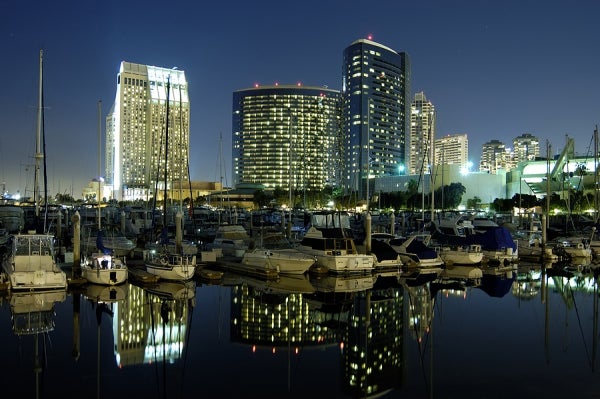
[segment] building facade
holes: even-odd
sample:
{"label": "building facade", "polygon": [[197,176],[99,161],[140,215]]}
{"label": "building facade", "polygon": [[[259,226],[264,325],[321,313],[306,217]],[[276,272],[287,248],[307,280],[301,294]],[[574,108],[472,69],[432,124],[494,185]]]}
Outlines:
{"label": "building facade", "polygon": [[406,162],[406,137],[408,130],[410,111],[410,64],[408,55],[367,39],[361,39],[354,42],[343,51],[342,89],[342,113],[344,140],[343,144],[344,152],[343,187],[350,192],[356,192],[359,199],[366,199],[368,193],[366,182],[373,177],[397,175],[405,172]]}
{"label": "building facade", "polygon": [[485,172],[493,174],[497,173],[499,169],[506,170],[504,171],[510,170],[512,163],[511,159],[512,157],[510,150],[506,148],[505,144],[495,139],[487,142],[483,145],[482,150],[479,169],[481,172]]}
{"label": "building facade", "polygon": [[122,61],[117,79],[117,90],[114,104],[106,120],[106,173],[105,180],[113,189],[113,199],[130,200],[155,196],[156,191],[165,189],[165,179],[168,188],[175,182],[188,181],[190,107],[187,82],[184,71],[132,63]]}
{"label": "building facade", "polygon": [[447,165],[456,164],[462,167],[466,167],[469,161],[468,156],[468,139],[467,134],[455,134],[453,135],[447,135],[441,138],[435,140],[434,151],[434,163],[437,165]]}
{"label": "building facade", "polygon": [[418,175],[422,173],[429,173],[434,160],[435,128],[435,109],[432,103],[428,101],[423,91],[415,94],[414,98],[411,104],[410,125],[410,133],[408,142],[409,151],[407,152],[408,168],[408,173],[414,175]]}
{"label": "building facade", "polygon": [[296,85],[272,85],[238,90],[233,93],[232,142],[233,180],[234,185],[242,183],[261,183],[266,189],[321,190],[328,185],[335,186],[339,184],[339,171],[341,167],[340,116],[340,92],[322,87],[304,87]]}
{"label": "building facade", "polygon": [[525,133],[513,139],[514,163],[516,164],[523,161],[530,161],[534,160],[540,156],[540,144],[538,138],[528,133]]}

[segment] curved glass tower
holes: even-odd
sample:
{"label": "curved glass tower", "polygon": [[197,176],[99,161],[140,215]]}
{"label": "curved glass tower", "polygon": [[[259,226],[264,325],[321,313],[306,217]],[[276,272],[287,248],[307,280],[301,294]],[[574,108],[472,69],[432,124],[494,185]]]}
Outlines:
{"label": "curved glass tower", "polygon": [[357,193],[359,199],[366,199],[367,194],[366,185],[367,178],[404,174],[406,166],[406,136],[408,131],[410,118],[410,65],[408,55],[367,39],[360,39],[353,43],[343,51],[343,86],[342,90],[343,108],[342,112],[344,139],[344,165],[343,184],[345,189]]}

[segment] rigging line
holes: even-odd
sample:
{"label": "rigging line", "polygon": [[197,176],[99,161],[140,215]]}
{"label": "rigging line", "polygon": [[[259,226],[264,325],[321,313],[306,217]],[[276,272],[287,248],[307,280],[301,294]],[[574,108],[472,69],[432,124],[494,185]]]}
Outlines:
{"label": "rigging line", "polygon": [[585,341],[585,336],[583,332],[583,328],[581,323],[581,319],[578,308],[577,303],[575,299],[575,294],[572,289],[569,289],[570,292],[573,300],[573,303],[575,310],[578,322],[580,333],[582,337],[582,340],[586,355],[588,362],[591,368],[593,368],[593,365],[591,357],[588,349],[586,339]]}

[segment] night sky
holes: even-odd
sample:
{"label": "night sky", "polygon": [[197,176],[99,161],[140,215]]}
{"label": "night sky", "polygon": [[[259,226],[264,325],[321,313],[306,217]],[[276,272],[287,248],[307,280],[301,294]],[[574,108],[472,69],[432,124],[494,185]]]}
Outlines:
{"label": "night sky", "polygon": [[7,192],[32,195],[36,128],[39,50],[44,49],[44,91],[48,192],[72,194],[80,199],[82,187],[98,175],[98,100],[102,101],[102,121],[115,101],[117,71],[121,61],[185,70],[190,89],[191,109],[191,179],[220,181],[220,164],[225,164],[224,184],[231,184],[231,120],[233,91],[258,84],[301,84],[341,90],[343,49],[356,40],[373,34],[373,40],[399,51],[407,52],[411,61],[412,93],[423,91],[437,109],[437,138],[447,134],[468,133],[470,159],[478,165],[482,144],[496,138],[511,146],[513,138],[526,132],[540,137],[544,157],[546,139],[556,154],[563,148],[566,134],[574,138],[577,153],[592,156],[593,132],[600,119],[600,1],[519,0],[489,1],[347,1],[307,0],[299,2],[284,1],[104,0],[0,0],[0,73],[2,81],[0,100],[0,182],[5,182]]}

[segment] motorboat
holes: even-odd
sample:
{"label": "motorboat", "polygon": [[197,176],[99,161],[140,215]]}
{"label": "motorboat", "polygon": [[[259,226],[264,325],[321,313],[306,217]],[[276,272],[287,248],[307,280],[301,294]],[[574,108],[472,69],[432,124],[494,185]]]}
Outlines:
{"label": "motorboat", "polygon": [[243,255],[241,263],[247,265],[271,270],[274,269],[283,274],[305,274],[316,261],[316,257],[292,248],[282,249],[254,248],[256,249],[248,250]]}
{"label": "motorboat", "polygon": [[297,247],[301,251],[318,258],[314,267],[322,268],[332,273],[352,273],[371,272],[374,268],[374,255],[359,252],[355,243],[350,224],[350,216],[344,212],[320,211],[312,213],[309,227]]}
{"label": "motorboat", "polygon": [[312,265],[316,263],[316,257],[300,251],[292,245],[290,241],[279,231],[264,231],[260,229],[257,247],[254,247],[254,243],[250,244],[251,249],[248,249],[243,255],[241,263],[256,268],[263,268],[266,270],[275,270],[279,273],[286,274],[303,274],[309,270]]}
{"label": "motorboat", "polygon": [[589,238],[578,237],[559,237],[553,240],[555,246],[556,252],[564,252],[572,258],[592,258],[592,250]]}
{"label": "motorboat", "polygon": [[219,226],[216,232],[216,235],[212,243],[212,248],[221,250],[223,256],[228,256],[237,258],[241,258],[249,247],[250,237],[244,227],[240,225],[230,224]]}
{"label": "motorboat", "polygon": [[472,244],[467,246],[444,246],[436,247],[436,250],[439,256],[444,262],[447,265],[476,265],[482,263],[484,255],[480,244]]}
{"label": "motorboat", "polygon": [[10,288],[14,291],[23,291],[66,290],[67,286],[67,279],[66,274],[57,264],[55,256],[54,239],[54,235],[46,234],[31,233],[27,234],[18,234],[13,236],[12,241],[12,250],[9,257],[9,261],[4,263],[5,272],[10,280]]}
{"label": "motorboat", "polygon": [[[371,239],[370,251],[368,252],[374,257],[374,267],[375,271],[394,269],[396,270],[400,269],[403,265],[402,259],[396,250],[389,245],[389,243],[383,240]],[[366,244],[365,248],[361,247],[360,252],[366,252]],[[373,233],[377,235],[381,233]]]}
{"label": "motorboat", "polygon": [[297,247],[299,251],[317,258],[315,265],[321,266],[333,273],[351,273],[372,271],[374,267],[374,259],[372,255],[359,253],[352,238],[340,235],[327,235],[324,231],[311,226],[306,233]]}
{"label": "motorboat", "polygon": [[443,266],[444,262],[435,250],[427,245],[431,236],[424,234],[416,234],[405,237],[398,237],[380,232],[378,235],[374,235],[374,239],[385,239],[390,245],[400,256],[403,263],[409,267],[427,268],[431,267],[436,268]]}

